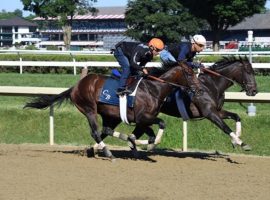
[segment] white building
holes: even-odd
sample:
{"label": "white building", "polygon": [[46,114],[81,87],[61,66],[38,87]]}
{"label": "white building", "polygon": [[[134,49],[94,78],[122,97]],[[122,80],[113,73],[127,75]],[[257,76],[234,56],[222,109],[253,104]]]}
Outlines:
{"label": "white building", "polygon": [[15,18],[0,20],[0,47],[8,46],[12,46],[16,44],[25,45],[35,44],[40,42],[41,40],[35,33],[37,29],[37,24],[28,21],[19,17],[13,17]]}

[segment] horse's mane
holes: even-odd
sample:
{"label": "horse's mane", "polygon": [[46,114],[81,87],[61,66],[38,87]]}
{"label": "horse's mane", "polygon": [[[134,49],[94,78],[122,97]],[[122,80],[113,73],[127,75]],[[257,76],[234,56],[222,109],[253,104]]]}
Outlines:
{"label": "horse's mane", "polygon": [[243,62],[248,61],[248,60],[246,56],[244,57],[238,56],[240,57],[232,56],[223,56],[222,59],[211,66],[210,69],[214,70],[217,69],[215,70],[221,69],[233,63],[238,62]]}

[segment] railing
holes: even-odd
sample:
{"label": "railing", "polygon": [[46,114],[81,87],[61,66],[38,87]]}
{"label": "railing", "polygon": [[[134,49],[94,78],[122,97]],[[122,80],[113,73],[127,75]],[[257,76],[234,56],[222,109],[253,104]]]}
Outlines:
{"label": "railing", "polygon": [[[60,93],[68,89],[69,88],[64,88],[42,87],[36,87],[14,86],[0,86],[0,95],[15,96],[36,96],[45,94],[48,95],[55,95]],[[225,101],[232,102],[249,102],[256,103],[254,102],[265,103],[270,103],[270,93],[259,93],[255,96],[251,97],[252,96],[246,96],[245,93],[241,92],[225,92]],[[49,132],[49,141],[50,145],[54,145],[54,109],[52,105],[50,108],[50,114],[49,119],[50,123]],[[187,123],[185,120],[183,123],[183,150],[186,151],[187,149]]]}
{"label": "railing", "polygon": [[[100,62],[96,61],[76,62],[74,58],[74,60],[69,62],[65,61],[22,61],[22,59],[19,60],[21,61],[0,61],[0,66],[19,66],[20,68],[20,74],[24,73],[23,72],[23,67],[38,66],[65,67],[73,67],[73,74],[76,75],[76,72],[78,67],[82,68],[95,67],[120,67],[118,63],[119,62]],[[253,63],[252,65],[254,69],[270,69],[270,63]],[[147,67],[160,67],[162,63],[158,62],[148,62],[146,66]],[[206,66],[209,66],[215,63],[202,63]]]}
{"label": "railing", "polygon": [[[109,56],[110,52],[108,51],[51,51],[31,50],[0,50],[0,53],[11,53],[18,54],[20,60],[16,61],[0,61],[0,66],[19,66],[21,75],[23,72],[23,67],[40,66],[64,67],[73,67],[73,74],[76,75],[77,67],[85,68],[90,67],[119,67],[118,62],[98,62],[94,61],[80,62],[76,61],[74,55],[94,55],[92,54],[98,55],[103,54],[101,55],[108,54]],[[70,55],[73,61],[23,61],[21,54],[57,54]],[[198,55],[245,55],[249,54],[249,52],[203,52]],[[252,65],[254,69],[270,69],[270,63],[253,63]],[[145,67],[160,67],[162,63],[156,62],[149,62]],[[259,55],[270,55],[270,51],[263,52],[262,50],[257,52],[252,52],[252,56]],[[209,66],[214,63],[203,63],[205,66]]]}
{"label": "railing", "polygon": [[[18,50],[14,49],[10,50],[2,50],[4,49],[0,50],[0,53],[4,53],[11,54],[9,53],[22,54],[55,54],[70,55],[68,54],[77,55],[107,55],[105,54],[109,55],[110,53],[110,51],[103,50],[91,51],[65,51],[45,50]],[[216,52],[212,51],[205,51],[201,52],[197,55],[249,55],[249,51],[218,51]],[[251,52],[252,56],[262,55],[266,55],[270,56],[270,51],[253,51]]]}

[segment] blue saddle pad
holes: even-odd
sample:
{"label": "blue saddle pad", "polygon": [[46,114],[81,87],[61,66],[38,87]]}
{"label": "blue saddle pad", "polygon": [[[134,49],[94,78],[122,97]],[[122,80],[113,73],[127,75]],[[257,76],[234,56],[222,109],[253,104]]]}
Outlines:
{"label": "blue saddle pad", "polygon": [[[101,93],[99,97],[99,102],[112,105],[119,106],[119,98],[117,94],[116,93],[117,89],[119,86],[119,80],[111,77],[109,77],[105,82],[101,91]],[[135,107],[134,106],[135,100],[135,96],[127,96],[127,106],[131,108]]]}
{"label": "blue saddle pad", "polygon": [[[186,120],[190,119],[190,117],[187,111],[186,106],[191,104],[191,96],[189,93],[188,96],[190,98],[185,98],[185,101],[184,98],[185,94],[183,93],[185,92],[180,89],[177,89],[168,96],[165,103],[172,106],[176,104],[179,112],[182,118],[182,119],[186,121]],[[186,95],[187,97],[187,94]]]}

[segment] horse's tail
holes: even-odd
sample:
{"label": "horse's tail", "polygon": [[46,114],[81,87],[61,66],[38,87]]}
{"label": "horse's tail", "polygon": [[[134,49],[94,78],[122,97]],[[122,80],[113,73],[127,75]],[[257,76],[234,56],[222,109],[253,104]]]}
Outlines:
{"label": "horse's tail", "polygon": [[71,95],[70,95],[73,88],[74,87],[72,87],[67,90],[57,95],[43,95],[39,97],[35,98],[30,102],[26,103],[27,104],[23,107],[25,108],[29,108],[44,109],[48,108],[49,106],[56,105],[60,106],[63,102],[65,100],[69,100],[71,99]]}

